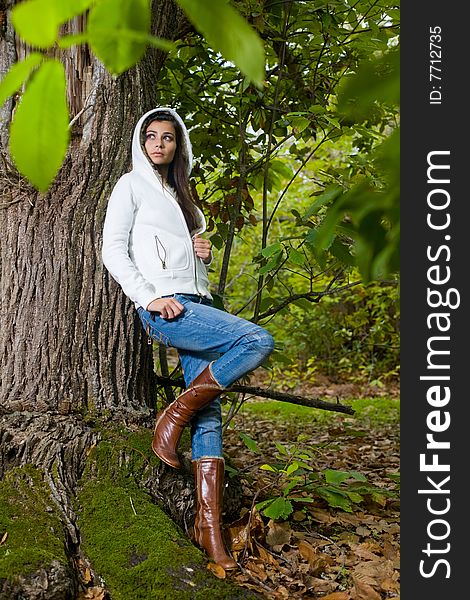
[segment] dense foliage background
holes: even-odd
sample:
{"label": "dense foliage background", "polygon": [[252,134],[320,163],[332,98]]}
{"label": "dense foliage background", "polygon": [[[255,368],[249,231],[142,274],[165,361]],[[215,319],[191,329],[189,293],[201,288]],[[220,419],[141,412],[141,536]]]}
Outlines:
{"label": "dense foliage background", "polygon": [[266,325],[278,341],[272,361],[283,382],[305,378],[313,381],[318,373],[336,379],[380,383],[397,378],[399,315],[397,282],[399,225],[398,104],[398,11],[395,2],[242,2],[236,4],[263,39],[267,55],[266,78],[262,89],[251,84],[232,63],[210,48],[199,35],[188,36],[166,62],[162,75],[156,83],[157,103],[177,107],[189,124],[196,158],[195,191],[208,216],[212,242],[218,250],[212,269],[219,282],[214,290],[227,309]]}
{"label": "dense foliage background", "polygon": [[[396,378],[398,370],[398,324],[397,284],[399,229],[399,78],[398,69],[399,9],[395,0],[337,0],[319,1],[240,0],[234,3],[216,2],[210,10],[199,0],[177,0],[195,28],[174,44],[150,35],[151,3],[139,0],[138,7],[127,0],[85,0],[75,3],[52,1],[44,13],[42,0],[20,3],[12,12],[13,25],[26,41],[45,52],[33,52],[11,69],[0,85],[1,101],[27,83],[11,125],[10,152],[20,171],[40,190],[46,190],[63,160],[69,139],[64,70],[59,60],[48,57],[47,48],[87,44],[112,74],[118,75],[139,61],[149,44],[170,52],[155,84],[155,104],[172,106],[181,112],[190,129],[195,152],[194,191],[209,218],[209,233],[218,253],[212,268],[218,305],[269,327],[278,343],[272,362],[292,374],[312,378],[317,374],[377,383]],[[61,35],[61,24],[88,10],[87,29],[75,35]],[[23,144],[32,122],[43,135]]]}

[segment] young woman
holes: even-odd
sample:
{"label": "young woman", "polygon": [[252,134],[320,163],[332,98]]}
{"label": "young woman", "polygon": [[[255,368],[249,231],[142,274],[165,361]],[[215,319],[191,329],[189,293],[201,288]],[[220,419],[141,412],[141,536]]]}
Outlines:
{"label": "young woman", "polygon": [[119,179],[110,197],[104,226],[102,255],[104,264],[129,298],[134,302],[144,328],[151,337],[160,343],[177,348],[187,388],[177,399],[157,415],[152,450],[163,462],[175,468],[181,467],[176,450],[184,427],[190,424],[192,459],[196,488],[196,513],[194,531],[196,541],[210,557],[226,569],[236,568],[236,563],[223,546],[220,524],[223,496],[224,464],[222,442],[222,424],[219,394],[242,376],[258,367],[272,352],[274,344],[272,336],[261,327],[213,307],[206,267],[211,261],[211,244],[200,235],[205,231],[205,218],[192,199],[189,183],[192,161],[192,149],[187,129],[178,114],[171,108],[156,108],[143,115],[135,127],[132,144],[133,169]]}

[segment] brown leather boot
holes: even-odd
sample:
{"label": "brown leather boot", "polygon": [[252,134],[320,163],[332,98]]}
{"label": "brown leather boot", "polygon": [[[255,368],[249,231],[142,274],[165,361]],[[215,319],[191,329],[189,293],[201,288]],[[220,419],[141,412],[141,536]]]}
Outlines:
{"label": "brown leather boot", "polygon": [[196,488],[196,510],[194,526],[194,536],[196,543],[206,551],[208,557],[227,570],[236,569],[238,563],[227,553],[221,532],[221,518],[223,499],[224,471],[224,458],[206,457],[192,462]]}
{"label": "brown leather boot", "polygon": [[152,444],[152,450],[163,462],[175,468],[180,468],[181,464],[177,455],[177,448],[184,428],[189,422],[196,412],[203,408],[215,399],[223,389],[215,380],[208,365],[179,397],[161,412],[157,416],[156,424]]}

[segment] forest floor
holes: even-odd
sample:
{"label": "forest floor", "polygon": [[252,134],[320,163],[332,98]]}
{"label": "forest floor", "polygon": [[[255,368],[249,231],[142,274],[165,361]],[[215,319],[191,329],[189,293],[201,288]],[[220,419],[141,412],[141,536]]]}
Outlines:
{"label": "forest floor", "polygon": [[[226,455],[241,477],[244,490],[244,506],[238,519],[226,527],[227,539],[231,540],[231,548],[242,569],[230,576],[241,586],[254,589],[268,599],[379,600],[399,597],[400,530],[399,525],[399,407],[398,386],[375,388],[354,384],[333,384],[325,380],[315,385],[302,385],[286,391],[351,404],[356,411],[355,416],[254,398],[248,400],[231,421],[224,435]],[[255,508],[256,503],[279,497],[271,511],[282,513],[280,517],[271,518]],[[214,566],[215,575],[224,577],[225,573]]]}

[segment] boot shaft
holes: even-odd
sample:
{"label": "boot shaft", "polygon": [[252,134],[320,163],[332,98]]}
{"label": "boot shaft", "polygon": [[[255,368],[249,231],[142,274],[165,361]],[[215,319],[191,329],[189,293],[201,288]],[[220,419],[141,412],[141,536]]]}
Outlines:
{"label": "boot shaft", "polygon": [[176,451],[184,428],[195,414],[211,402],[218,396],[222,389],[213,377],[209,364],[195,379],[187,389],[157,417],[152,446],[153,452],[165,463],[175,468],[182,467]]}
{"label": "boot shaft", "polygon": [[193,461],[193,471],[195,479],[196,497],[196,511],[194,525],[194,536],[196,541],[206,552],[208,556],[225,569],[229,570],[237,568],[237,564],[227,552],[224,543],[221,526],[221,517],[223,501],[224,477],[224,458],[208,457]]}
{"label": "boot shaft", "polygon": [[202,508],[204,512],[210,511],[218,513],[219,519],[222,512],[225,465],[223,458],[211,457],[207,457],[193,461],[193,472],[195,479],[196,492],[198,505]]}

